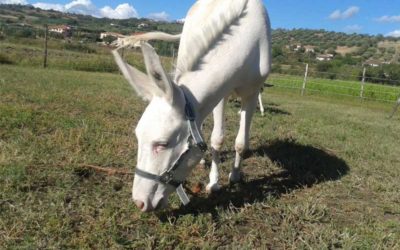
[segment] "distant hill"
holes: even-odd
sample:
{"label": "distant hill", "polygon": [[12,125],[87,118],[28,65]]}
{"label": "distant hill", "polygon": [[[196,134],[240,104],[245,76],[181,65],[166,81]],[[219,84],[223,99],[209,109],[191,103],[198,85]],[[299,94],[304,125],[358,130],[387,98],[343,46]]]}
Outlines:
{"label": "distant hill", "polygon": [[[286,73],[291,73],[294,69],[302,71],[306,62],[318,71],[340,74],[359,75],[362,71],[362,67],[367,66],[373,67],[371,77],[376,76],[380,78],[393,78],[400,79],[400,38],[385,37],[381,35],[349,34],[324,30],[296,29],[291,30],[281,29],[274,29],[272,33],[273,46],[272,50],[273,64],[273,72]],[[183,24],[178,22],[161,22],[148,19],[140,19],[134,18],[122,20],[116,19],[100,18],[84,15],[67,13],[51,10],[44,10],[27,5],[0,5],[0,40],[5,40],[10,43],[38,43],[44,36],[44,26],[67,25],[72,28],[72,37],[68,37],[68,43],[75,43],[66,47],[88,50],[86,45],[97,46],[97,42],[108,42],[100,37],[101,32],[115,32],[125,35],[153,31],[160,31],[176,34],[182,32]],[[154,46],[160,55],[169,56],[175,55],[178,44],[170,44],[163,42],[154,42]],[[65,40],[66,36],[56,34],[52,32],[51,37],[58,41]]]}
{"label": "distant hill", "polygon": [[[135,32],[155,30],[160,30],[173,33],[179,33],[182,29],[182,24],[177,22],[160,22],[147,19],[140,19],[134,18],[121,20],[117,19],[99,18],[91,16],[61,12],[52,10],[44,10],[28,5],[6,5],[2,4],[0,10],[0,24],[26,25],[38,28],[42,28],[45,24],[52,25],[58,25],[65,24],[80,29],[90,30],[94,32],[108,31],[113,32],[119,32],[125,34]],[[325,50],[339,46],[344,47],[361,47],[365,46],[374,47],[378,47],[378,44],[385,41],[392,42],[399,42],[400,38],[391,38],[380,35],[376,36],[357,34],[349,34],[337,32],[331,32],[323,30],[297,29],[291,30],[281,29],[277,29],[272,32],[274,44],[285,46],[299,44],[306,45],[317,46]],[[145,27],[138,27],[142,23],[146,24]]]}
{"label": "distant hill", "polygon": [[[161,30],[166,32],[177,33],[182,30],[182,24],[175,22],[159,22],[148,19],[140,19],[134,18],[121,20],[119,19],[97,18],[92,16],[68,13],[51,10],[44,10],[27,5],[0,5],[0,25],[27,26],[42,29],[45,24],[52,25],[71,25],[74,29],[100,33],[99,32],[105,31],[118,32],[124,34],[129,34],[135,32],[143,32],[153,30]],[[144,23],[145,25],[139,26]]]}
{"label": "distant hill", "polygon": [[273,31],[273,42],[274,46],[283,47],[291,47],[292,49],[299,45],[306,48],[311,46],[315,53],[335,53],[343,55],[350,54],[353,56],[358,57],[365,61],[369,59],[375,59],[384,62],[398,63],[398,55],[400,52],[400,38],[385,37],[381,35],[373,36],[374,35],[356,34],[349,34],[338,32],[331,32],[323,30],[295,29],[293,30],[277,29]]}

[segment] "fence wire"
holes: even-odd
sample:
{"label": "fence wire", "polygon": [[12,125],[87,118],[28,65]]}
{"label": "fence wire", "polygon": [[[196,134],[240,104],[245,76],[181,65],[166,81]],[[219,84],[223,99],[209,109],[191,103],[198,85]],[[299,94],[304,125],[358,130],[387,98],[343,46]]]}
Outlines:
{"label": "fence wire", "polygon": [[[328,95],[342,96],[354,98],[358,98],[362,100],[367,100],[391,103],[396,103],[400,97],[400,87],[391,86],[360,81],[360,82],[349,80],[348,81],[335,79],[332,80],[323,78],[306,77],[306,82],[304,90],[303,87],[304,76],[297,75],[272,74],[267,82],[275,88],[287,89],[290,90],[308,93],[314,93]],[[316,74],[323,73],[325,72],[311,71]],[[343,76],[347,75],[341,74]]]}

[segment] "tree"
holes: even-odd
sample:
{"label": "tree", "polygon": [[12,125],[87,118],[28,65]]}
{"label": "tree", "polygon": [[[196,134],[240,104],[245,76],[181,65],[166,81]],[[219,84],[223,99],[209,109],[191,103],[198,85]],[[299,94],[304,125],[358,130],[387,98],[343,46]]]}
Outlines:
{"label": "tree", "polygon": [[283,50],[281,46],[276,46],[276,45],[272,47],[272,57],[275,58],[280,57],[278,56],[283,56]]}
{"label": "tree", "polygon": [[110,44],[116,40],[117,40],[117,38],[113,36],[107,36],[103,38],[103,40],[106,44]]}

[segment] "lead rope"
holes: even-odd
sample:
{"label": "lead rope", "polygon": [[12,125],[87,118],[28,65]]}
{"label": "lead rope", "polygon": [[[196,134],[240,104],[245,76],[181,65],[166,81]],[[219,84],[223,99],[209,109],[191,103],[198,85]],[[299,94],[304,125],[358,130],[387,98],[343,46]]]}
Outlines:
{"label": "lead rope", "polygon": [[180,200],[185,207],[188,203],[189,205],[190,200],[184,189],[182,184],[180,184],[176,189],[177,194]]}
{"label": "lead rope", "polygon": [[[194,110],[190,102],[184,92],[183,89],[180,88],[185,99],[186,104],[185,105],[185,112],[186,118],[188,121],[189,128],[191,136],[194,142],[194,145],[198,147],[203,153],[207,150],[207,146],[202,136],[201,135],[196,122],[195,119],[195,115]],[[186,206],[190,201],[190,200],[185,191],[182,184],[180,184],[176,189],[177,194],[183,205]]]}

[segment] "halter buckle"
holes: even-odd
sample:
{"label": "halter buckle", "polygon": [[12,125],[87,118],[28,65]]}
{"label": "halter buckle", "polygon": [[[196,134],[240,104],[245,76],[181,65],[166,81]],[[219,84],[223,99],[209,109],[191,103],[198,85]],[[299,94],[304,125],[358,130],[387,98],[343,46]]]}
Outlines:
{"label": "halter buckle", "polygon": [[164,173],[161,177],[160,180],[165,183],[168,184],[172,181],[173,181],[173,172],[168,172]]}

